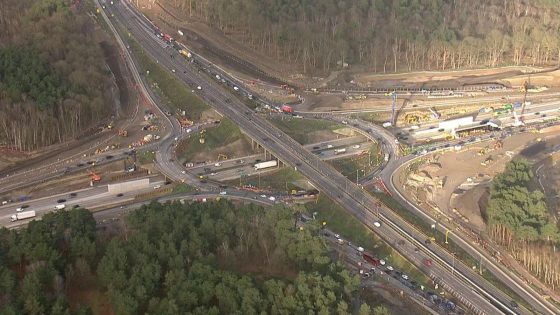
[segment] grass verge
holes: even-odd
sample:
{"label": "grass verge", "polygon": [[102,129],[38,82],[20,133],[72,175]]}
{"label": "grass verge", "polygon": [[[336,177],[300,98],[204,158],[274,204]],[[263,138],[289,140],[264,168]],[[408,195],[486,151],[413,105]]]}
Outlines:
{"label": "grass verge", "polygon": [[314,140],[310,137],[310,133],[317,131],[326,130],[334,130],[342,127],[343,126],[333,122],[323,120],[305,119],[291,118],[293,117],[282,115],[281,118],[275,118],[271,119],[271,122],[289,136],[301,144],[307,144]]}
{"label": "grass verge", "polygon": [[153,151],[148,150],[146,151],[140,152],[137,156],[139,163],[143,164],[147,164],[152,163],[155,159],[155,152]]}
{"label": "grass verge", "polygon": [[340,234],[342,238],[365,248],[370,251],[378,257],[384,259],[396,269],[410,276],[419,283],[427,287],[429,281],[429,277],[420,271],[413,265],[396,251],[382,240],[368,228],[338,205],[324,195],[320,195],[316,202],[311,202],[306,204],[306,208],[311,216],[316,211],[316,219],[321,222],[325,221],[328,229]]}
{"label": "grass verge", "polygon": [[376,142],[369,150],[367,154],[341,159],[331,161],[327,162],[329,163],[345,176],[354,181],[356,177],[356,170],[359,170],[359,176],[361,177],[370,172],[381,163],[382,157],[378,155],[379,151],[379,147]]}
{"label": "grass verge", "polygon": [[126,39],[133,53],[137,57],[143,71],[143,74],[147,79],[150,86],[162,99],[162,103],[166,104],[169,108],[186,112],[187,118],[194,121],[199,121],[204,111],[211,109],[200,98],[190,91],[186,85],[158,64],[154,62],[150,56],[146,53],[137,42],[130,38]]}
{"label": "grass verge", "polygon": [[290,167],[284,167],[272,173],[268,173],[260,175],[246,176],[242,176],[240,179],[228,181],[227,184],[233,186],[251,185],[264,190],[283,191],[290,193],[293,190],[297,190],[306,189],[306,187],[302,187],[298,185],[298,181],[305,181],[305,178],[301,174]]}
{"label": "grass verge", "polygon": [[[221,120],[219,125],[213,128],[206,129],[206,131],[193,135],[181,143],[177,148],[177,156],[183,161],[190,161],[195,154],[202,152],[208,152],[227,145],[241,139],[245,139],[245,135],[242,134],[238,126],[234,124],[231,120],[225,118]],[[199,140],[202,138],[204,139],[204,144]]]}

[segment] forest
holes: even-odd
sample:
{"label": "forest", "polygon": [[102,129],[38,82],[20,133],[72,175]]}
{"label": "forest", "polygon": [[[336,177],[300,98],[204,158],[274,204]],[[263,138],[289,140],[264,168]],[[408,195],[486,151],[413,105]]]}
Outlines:
{"label": "forest", "polygon": [[[302,230],[294,228],[294,211],[281,205],[267,209],[253,205],[235,205],[228,201],[182,204],[178,202],[162,204],[154,202],[131,213],[118,233],[109,237],[96,229],[96,224],[91,213],[83,209],[48,214],[40,221],[34,221],[23,231],[0,229],[0,314],[94,314],[91,307],[69,299],[70,291],[78,289],[72,283],[80,282],[87,275],[95,277],[96,288],[105,294],[113,314],[349,314],[361,280],[332,260],[318,225],[309,224]],[[386,307],[360,304],[360,315],[373,314],[377,315],[388,314]]]}
{"label": "forest", "polygon": [[110,116],[113,102],[111,92],[112,85],[110,72],[104,60],[103,53],[99,45],[93,20],[88,14],[87,6],[82,1],[56,0],[33,1],[29,0],[5,0],[0,2],[0,146],[9,147],[16,150],[29,151],[78,137]]}
{"label": "forest", "polygon": [[560,65],[560,1],[556,0],[483,0],[461,1],[432,0],[198,0],[162,0],[161,2],[174,7],[186,17],[198,19],[253,48],[278,60],[302,66],[304,72],[327,72],[341,67],[345,63],[364,66],[374,71],[385,72],[420,70],[441,70],[508,65]]}
{"label": "forest", "polygon": [[533,190],[529,188],[534,175],[529,162],[524,159],[516,159],[508,163],[504,172],[495,177],[491,186],[487,210],[487,227],[490,237],[499,244],[507,247],[514,256],[518,260],[529,270],[543,279],[546,284],[556,288],[560,283],[560,269],[559,256],[554,247],[560,242],[560,234],[557,223],[550,214],[544,199],[544,194],[538,190]]}

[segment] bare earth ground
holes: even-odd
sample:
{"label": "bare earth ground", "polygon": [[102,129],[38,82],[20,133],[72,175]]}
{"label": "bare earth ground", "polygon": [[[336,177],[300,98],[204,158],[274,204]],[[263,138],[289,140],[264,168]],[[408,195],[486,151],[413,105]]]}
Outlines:
{"label": "bare earth ground", "polygon": [[458,86],[485,83],[494,82],[502,83],[511,86],[520,86],[527,80],[532,84],[538,85],[555,86],[559,86],[558,79],[560,76],[560,71],[534,67],[518,66],[520,67],[507,67],[488,69],[462,70],[454,71],[427,71],[407,73],[387,74],[359,74],[355,76],[356,83],[360,86],[383,88],[390,88],[396,86],[410,87],[424,85],[427,87],[434,86],[444,87],[445,86]]}
{"label": "bare earth ground", "polygon": [[[519,154],[526,147],[534,143],[537,138],[547,136],[542,134],[524,133],[504,139],[503,148],[494,149],[494,142],[487,142],[477,146],[469,147],[458,152],[439,153],[431,156],[429,160],[418,167],[418,171],[413,175],[408,175],[408,184],[405,189],[407,197],[420,202],[423,207],[431,210],[440,211],[448,216],[460,219],[467,225],[476,230],[484,230],[484,223],[481,217],[481,197],[484,205],[484,197],[485,187],[497,173],[502,172],[507,162],[514,156]],[[402,184],[403,175],[401,172],[398,177]],[[440,180],[443,181],[443,188],[438,185]],[[478,154],[481,149],[485,151],[482,155]],[[485,160],[487,165],[481,165]],[[453,208],[459,212],[454,213]]]}
{"label": "bare earth ground", "polygon": [[193,162],[202,161],[214,161],[218,160],[218,155],[222,154],[226,155],[229,159],[255,154],[251,147],[251,143],[244,137],[222,147],[207,151],[199,152],[194,155],[192,159]]}

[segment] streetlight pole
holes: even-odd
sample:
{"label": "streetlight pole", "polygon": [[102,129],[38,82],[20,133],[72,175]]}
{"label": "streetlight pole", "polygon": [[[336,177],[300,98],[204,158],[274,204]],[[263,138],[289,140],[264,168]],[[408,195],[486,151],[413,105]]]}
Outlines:
{"label": "streetlight pole", "polygon": [[454,272],[455,266],[454,268],[455,260],[455,252],[452,252],[452,259],[453,257],[452,262],[452,276],[454,276]]}

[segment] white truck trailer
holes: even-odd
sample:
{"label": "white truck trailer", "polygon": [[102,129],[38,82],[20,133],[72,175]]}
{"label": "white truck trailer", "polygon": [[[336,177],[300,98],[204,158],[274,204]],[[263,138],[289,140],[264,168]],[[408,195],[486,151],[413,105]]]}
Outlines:
{"label": "white truck trailer", "polygon": [[337,154],[345,153],[346,152],[346,148],[340,148],[342,149],[338,149],[334,150],[334,153]]}
{"label": "white truck trailer", "polygon": [[33,209],[32,211],[28,211],[17,213],[11,216],[11,222],[32,218],[36,216],[36,213]]}
{"label": "white truck trailer", "polygon": [[254,164],[254,168],[256,171],[261,170],[267,168],[274,167],[278,165],[278,161],[276,160],[269,160],[271,161],[267,161]]}

